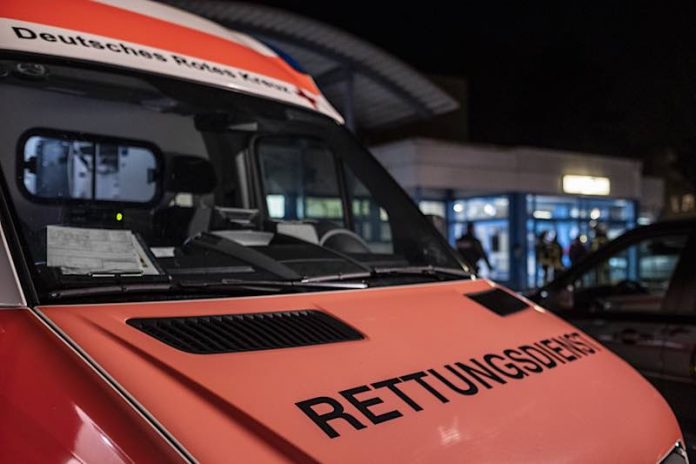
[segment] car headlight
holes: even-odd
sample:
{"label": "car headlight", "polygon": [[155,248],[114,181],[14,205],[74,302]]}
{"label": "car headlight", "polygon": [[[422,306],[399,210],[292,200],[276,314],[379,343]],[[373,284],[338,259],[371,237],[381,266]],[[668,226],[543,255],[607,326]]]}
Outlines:
{"label": "car headlight", "polygon": [[677,442],[674,446],[659,462],[659,464],[689,464],[688,457],[685,448],[681,442]]}

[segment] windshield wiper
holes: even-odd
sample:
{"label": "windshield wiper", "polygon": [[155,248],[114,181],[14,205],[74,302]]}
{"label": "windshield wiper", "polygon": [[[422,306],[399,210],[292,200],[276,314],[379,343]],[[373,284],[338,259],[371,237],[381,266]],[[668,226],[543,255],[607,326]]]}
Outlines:
{"label": "windshield wiper", "polygon": [[149,293],[164,293],[172,291],[184,291],[207,290],[217,293],[227,293],[231,291],[252,291],[270,293],[293,289],[333,289],[337,290],[354,289],[362,289],[368,286],[364,283],[340,282],[333,283],[329,282],[306,282],[298,280],[285,281],[263,280],[222,279],[211,281],[183,281],[160,283],[127,283],[108,285],[85,286],[51,291],[47,295],[52,299],[61,299],[79,297]]}
{"label": "windshield wiper", "polygon": [[[54,300],[78,297],[149,293],[164,293],[172,291],[185,291],[206,290],[217,293],[226,293],[234,290],[264,292],[271,293],[294,289],[338,290],[355,289],[363,289],[369,286],[364,280],[384,277],[396,275],[409,276],[422,276],[438,278],[444,276],[466,278],[472,278],[473,275],[462,270],[433,266],[412,266],[408,267],[375,268],[369,272],[343,273],[304,278],[300,280],[260,280],[226,279],[208,281],[184,280],[173,282],[150,283],[142,282],[123,283],[106,285],[85,286],[55,290],[48,293],[49,297]],[[362,282],[347,282],[353,280],[362,280]]]}
{"label": "windshield wiper", "polygon": [[373,272],[377,275],[399,274],[400,275],[427,275],[432,276],[443,275],[457,277],[462,277],[473,278],[472,274],[463,270],[437,266],[410,266],[406,267],[395,267],[375,268]]}
{"label": "windshield wiper", "polygon": [[184,288],[202,288],[211,289],[242,288],[282,289],[289,288],[328,289],[360,289],[367,288],[367,284],[360,282],[356,283],[350,282],[328,282],[301,280],[278,280],[254,280],[232,279],[222,279],[214,281],[181,281],[177,284]]}
{"label": "windshield wiper", "polygon": [[48,296],[52,299],[61,299],[75,297],[97,296],[104,295],[135,293],[152,293],[165,292],[173,289],[173,284],[166,282],[164,283],[127,283],[107,285],[84,286],[55,290],[48,292]]}
{"label": "windshield wiper", "polygon": [[446,276],[466,278],[472,278],[473,275],[463,270],[434,266],[409,266],[405,267],[395,267],[373,268],[372,272],[340,273],[306,278],[301,281],[307,283],[339,282],[349,280],[367,279],[384,277],[394,275],[435,277]]}

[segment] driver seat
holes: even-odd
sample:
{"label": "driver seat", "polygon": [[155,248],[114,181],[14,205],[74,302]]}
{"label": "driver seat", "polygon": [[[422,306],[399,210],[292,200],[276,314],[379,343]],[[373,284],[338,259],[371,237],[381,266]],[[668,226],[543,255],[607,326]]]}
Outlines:
{"label": "driver seat", "polygon": [[156,211],[153,216],[153,243],[157,245],[181,245],[187,238],[207,229],[212,214],[213,202],[212,193],[215,189],[217,181],[213,166],[207,159],[197,156],[168,153],[166,157],[164,179],[164,190],[170,194],[165,196],[166,206]]}

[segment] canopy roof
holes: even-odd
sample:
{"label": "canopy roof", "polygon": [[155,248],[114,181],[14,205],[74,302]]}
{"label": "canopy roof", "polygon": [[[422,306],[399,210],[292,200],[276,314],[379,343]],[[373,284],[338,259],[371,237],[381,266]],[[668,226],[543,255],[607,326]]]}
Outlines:
{"label": "canopy roof", "polygon": [[398,59],[371,44],[326,24],[278,9],[249,3],[212,0],[161,0],[167,3],[185,9],[217,22],[229,28],[250,34],[293,59],[308,73],[312,75],[322,91],[333,105],[342,112],[347,124],[366,130],[383,128],[421,119],[425,119],[454,110],[460,105],[455,100],[418,72]]}

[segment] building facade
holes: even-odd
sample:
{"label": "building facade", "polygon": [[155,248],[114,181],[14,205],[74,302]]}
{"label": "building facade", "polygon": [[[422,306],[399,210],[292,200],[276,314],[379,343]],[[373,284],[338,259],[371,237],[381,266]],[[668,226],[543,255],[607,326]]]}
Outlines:
{"label": "building facade", "polygon": [[506,148],[455,143],[425,138],[414,138],[372,147],[375,155],[410,194],[424,213],[443,218],[448,239],[453,246],[464,231],[467,223],[472,223],[493,267],[481,266],[481,274],[517,289],[537,287],[553,274],[545,274],[538,250],[539,239],[543,234],[548,242],[557,239],[563,252],[560,258],[562,267],[570,266],[569,248],[576,236],[587,249],[591,248],[598,232],[612,238],[637,224],[650,222],[659,216],[663,201],[661,180],[642,177],[640,161],[526,147]]}

